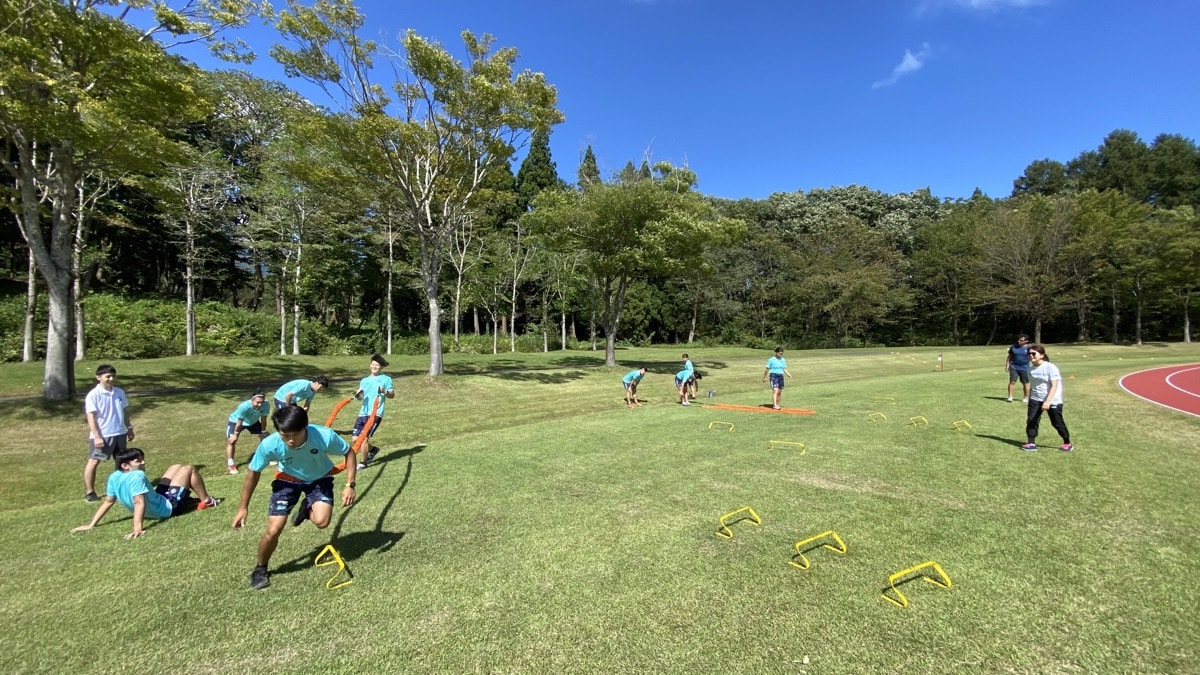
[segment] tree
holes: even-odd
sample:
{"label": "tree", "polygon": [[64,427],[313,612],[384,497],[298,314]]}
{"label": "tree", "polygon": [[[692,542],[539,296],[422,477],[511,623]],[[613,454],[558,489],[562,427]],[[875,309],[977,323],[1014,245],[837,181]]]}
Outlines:
{"label": "tree", "polygon": [[981,195],[953,206],[945,218],[925,224],[916,234],[916,247],[911,257],[915,285],[922,289],[930,302],[923,303],[930,313],[945,319],[952,344],[961,345],[963,325],[975,310],[980,282],[980,254],[976,238],[978,230],[994,208],[993,201]]}
{"label": "tree", "polygon": [[488,173],[507,160],[533,129],[548,129],[563,119],[556,107],[557,93],[540,72],[513,73],[518,51],[510,47],[493,51],[494,39],[489,35],[478,37],[466,30],[462,34],[467,58],[465,63],[453,57],[443,46],[408,31],[402,41],[402,51],[387,54],[399,76],[392,88],[395,100],[371,80],[377,44],[357,37],[364,20],[350,0],[318,0],[311,9],[288,0],[288,9],[281,13],[278,29],[296,48],[275,47],[271,52],[291,76],[301,76],[344,96],[355,133],[347,138],[343,160],[356,168],[360,180],[375,180],[398,192],[413,217],[409,222],[417,244],[418,271],[429,310],[430,376],[442,375],[440,281],[447,250],[464,209],[468,209]]}
{"label": "tree", "polygon": [[697,180],[692,171],[663,162],[656,165],[654,179],[591,184],[578,191],[544,191],[535,201],[533,210],[525,216],[554,252],[577,252],[582,258],[582,264],[598,285],[602,328],[605,335],[606,365],[615,366],[615,345],[626,295],[633,281],[652,275],[675,275],[683,273],[698,263],[706,241],[722,230],[734,229],[741,224],[722,217],[694,190]]}
{"label": "tree", "polygon": [[1048,196],[1056,195],[1067,191],[1069,184],[1066,166],[1060,162],[1048,158],[1034,161],[1027,166],[1023,175],[1015,180],[1013,186],[1012,196],[1030,193]]}
{"label": "tree", "polygon": [[1200,293],[1200,218],[1191,206],[1182,206],[1174,209],[1157,211],[1154,215],[1164,229],[1167,242],[1162,256],[1164,284],[1176,300],[1180,309],[1183,341],[1190,343],[1192,339],[1192,324],[1190,318],[1191,301]]}
{"label": "tree", "polygon": [[516,184],[519,197],[518,205],[521,212],[527,212],[536,195],[547,188],[560,186],[562,182],[558,175],[549,146],[549,130],[536,130],[533,134],[528,153],[522,162],[516,176]]}
{"label": "tree", "polygon": [[601,175],[591,145],[588,145],[579,166],[577,174],[577,183],[580,188],[601,181]]}
{"label": "tree", "polygon": [[[73,255],[76,233],[77,185],[86,171],[152,166],[170,153],[171,143],[163,132],[199,115],[198,101],[189,83],[195,72],[167,54],[155,38],[166,34],[182,40],[209,40],[225,27],[243,23],[251,12],[265,8],[249,0],[232,0],[220,4],[180,2],[181,10],[164,3],[157,4],[150,28],[141,31],[97,7],[123,4],[126,11],[143,6],[141,2],[29,0],[14,0],[0,5],[0,126],[8,161],[4,165],[20,193],[21,231],[47,284],[48,320],[43,396],[50,400],[65,400],[74,396],[73,347]],[[232,46],[221,42],[217,50],[233,55]]]}

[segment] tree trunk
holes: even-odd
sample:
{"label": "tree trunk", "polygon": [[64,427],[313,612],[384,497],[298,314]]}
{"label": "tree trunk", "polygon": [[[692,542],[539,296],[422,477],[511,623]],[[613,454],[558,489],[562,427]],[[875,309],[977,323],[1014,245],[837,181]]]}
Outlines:
{"label": "tree trunk", "polygon": [[567,322],[566,311],[561,311],[561,341],[562,339],[560,350],[564,351],[568,349],[567,334]]}
{"label": "tree trunk", "polygon": [[1112,322],[1112,341],[1114,345],[1119,344],[1118,329],[1119,318],[1117,290],[1115,284],[1111,288]]}
{"label": "tree trunk", "polygon": [[76,214],[76,223],[75,236],[72,248],[72,258],[75,331],[75,360],[80,361],[85,358],[86,344],[84,307],[82,301],[83,287],[81,277],[81,271],[83,252],[84,231],[83,196],[81,187],[76,193],[79,200],[79,207]]}
{"label": "tree trunk", "polygon": [[298,247],[297,252],[296,263],[294,268],[293,291],[293,310],[292,355],[300,355],[300,303],[299,301],[301,289],[301,267],[302,247]]}
{"label": "tree trunk", "polygon": [[32,362],[35,356],[34,347],[33,330],[36,313],[37,291],[37,266],[31,249],[28,254],[28,266],[27,287],[24,322],[23,347],[23,362]]}
{"label": "tree trunk", "polygon": [[190,222],[186,223],[188,241],[186,245],[185,254],[184,279],[185,283],[185,356],[194,356],[196,345],[195,306],[193,259],[194,252]]}
{"label": "tree trunk", "polygon": [[386,297],[386,327],[387,355],[393,354],[393,295],[394,273],[395,258],[394,253],[394,237],[389,230],[388,243],[388,271],[386,277],[387,282]]}
{"label": "tree trunk", "polygon": [[279,347],[279,352],[281,356],[286,356],[286,340],[287,332],[286,309],[284,291],[286,282],[286,278],[277,278],[276,285],[276,308],[280,322]]}

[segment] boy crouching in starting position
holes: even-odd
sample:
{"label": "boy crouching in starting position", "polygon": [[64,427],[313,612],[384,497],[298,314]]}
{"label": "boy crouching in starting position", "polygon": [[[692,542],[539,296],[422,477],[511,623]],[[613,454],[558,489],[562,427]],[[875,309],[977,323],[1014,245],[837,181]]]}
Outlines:
{"label": "boy crouching in starting position", "polygon": [[126,540],[136,538],[144,534],[143,523],[145,517],[163,520],[178,512],[180,505],[189,497],[189,488],[200,499],[199,510],[216,506],[221,501],[207,494],[203,479],[195,468],[189,465],[170,465],[155,487],[151,485],[145,474],[146,464],[143,451],[137,448],[127,448],[117,452],[114,458],[119,470],[109,476],[106,489],[106,497],[99,507],[89,524],[75,528],[73,532],[88,531],[95,527],[117,500],[133,513],[133,531],[125,536]]}
{"label": "boy crouching in starting position", "polygon": [[[272,494],[268,507],[267,528],[258,544],[256,565],[250,575],[251,589],[262,589],[270,585],[268,565],[290,514],[304,495],[305,499],[291,519],[297,526],[307,519],[320,529],[326,528],[331,521],[334,483],[333,476],[334,465],[329,456],[347,456],[351,447],[333,430],[323,426],[309,424],[307,410],[298,406],[289,406],[275,412],[271,417],[276,432],[262,441],[249,462],[238,509],[233,518],[233,528],[239,529],[245,524],[249,503],[263,471],[271,461],[277,461],[279,470],[272,482]],[[345,462],[347,483],[342,492],[342,505],[348,507],[355,501],[356,464],[352,455]]]}

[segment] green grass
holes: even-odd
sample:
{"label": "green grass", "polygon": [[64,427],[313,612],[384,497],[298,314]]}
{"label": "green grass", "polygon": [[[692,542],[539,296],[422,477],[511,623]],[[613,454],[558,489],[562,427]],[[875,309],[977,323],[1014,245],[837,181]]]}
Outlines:
{"label": "green grass", "polygon": [[[815,409],[815,416],[722,411],[671,404],[680,348],[624,349],[613,371],[594,352],[446,357],[449,376],[430,382],[425,357],[398,357],[390,369],[399,390],[377,439],[384,460],[359,476],[359,504],[336,511],[330,529],[288,528],[272,561],[272,587],[249,591],[248,576],[265,519],[267,484],[260,485],[244,532],[229,527],[242,477],[222,476],[223,420],[250,388],[320,371],[337,380],[313,405],[318,422],[366,371],[365,358],[168,359],[117,364],[152,472],[177,461],[202,465],[211,492],[232,502],[153,525],[141,539],[126,542],[130,515],[118,506],[92,533],[71,534],[94,510],[80,499],[84,430],[80,405],[11,397],[0,401],[0,422],[12,431],[0,442],[0,526],[7,535],[6,570],[0,585],[9,669],[20,672],[131,672],[182,666],[193,672],[633,672],[1197,672],[1200,668],[1200,593],[1193,582],[1200,570],[1200,426],[1196,419],[1142,402],[1117,388],[1118,376],[1141,368],[1200,361],[1198,345],[1050,347],[1067,380],[1065,416],[1079,451],[1058,453],[1056,433],[1044,421],[1042,452],[1022,453],[1024,405],[1004,403],[1003,348],[790,352],[785,406]],[[758,405],[770,401],[761,377],[766,351],[692,349],[716,402]],[[939,562],[954,584],[948,591],[918,581],[901,586],[911,605],[899,609],[880,598],[890,573],[930,560]],[[795,542],[832,528],[847,543],[846,556],[813,548],[808,572],[788,566]],[[327,592],[331,568],[314,568],[313,555],[331,541],[347,561],[355,583]],[[38,365],[0,366],[0,396],[37,390]],[[650,369],[640,391],[651,403],[633,411],[623,406],[620,376],[639,363]],[[764,524],[734,523],[732,541],[714,536],[721,515],[750,504]],[[803,442],[808,452],[768,447],[769,439]],[[712,420],[733,422],[734,432],[706,428]],[[937,352],[945,353],[946,371],[933,371]],[[973,426],[966,434],[951,429],[962,418]],[[912,416],[925,416],[928,428],[907,424]],[[253,447],[244,436],[239,460]],[[350,426],[350,410],[334,426]]]}

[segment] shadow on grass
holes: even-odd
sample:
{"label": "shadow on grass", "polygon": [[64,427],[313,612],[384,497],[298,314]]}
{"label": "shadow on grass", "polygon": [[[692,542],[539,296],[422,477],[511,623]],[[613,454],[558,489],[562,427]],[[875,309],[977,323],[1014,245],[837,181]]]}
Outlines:
{"label": "shadow on grass", "polygon": [[1018,448],[1020,448],[1024,443],[1023,441],[1014,439],[985,434],[975,434],[976,437],[988,439]]}
{"label": "shadow on grass", "polygon": [[[359,491],[355,504],[349,508],[354,509],[374,492],[378,483],[389,469],[392,462],[405,459],[404,475],[400,484],[381,509],[373,530],[353,532],[343,536],[341,532],[350,509],[342,509],[332,530],[330,541],[344,562],[350,562],[373,550],[382,553],[389,551],[405,537],[406,531],[390,532],[383,529],[384,521],[410,480],[413,468],[413,456],[425,449],[424,443],[412,447],[385,452],[381,451],[371,463],[371,476],[365,487]],[[322,544],[311,551],[286,562],[273,569],[272,573],[288,573],[306,569],[314,564],[317,556],[326,546]],[[354,572],[347,568],[352,578]]]}

